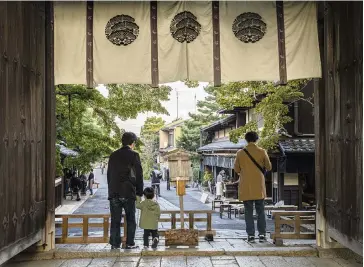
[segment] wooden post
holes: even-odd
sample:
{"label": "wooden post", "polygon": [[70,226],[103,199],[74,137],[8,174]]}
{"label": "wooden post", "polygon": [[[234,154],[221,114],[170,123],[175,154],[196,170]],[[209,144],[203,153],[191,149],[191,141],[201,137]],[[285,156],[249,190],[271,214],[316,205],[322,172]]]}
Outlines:
{"label": "wooden post", "polygon": [[65,215],[62,219],[62,242],[65,243],[68,236],[68,217],[66,216]]}
{"label": "wooden post", "polygon": [[191,211],[189,214],[189,229],[194,229],[194,215]]}
{"label": "wooden post", "polygon": [[278,181],[278,201],[284,200],[284,178],[285,174],[281,172],[279,172]]}
{"label": "wooden post", "polygon": [[300,235],[301,231],[301,219],[299,214],[295,215],[295,233],[296,235]]}
{"label": "wooden post", "polygon": [[212,227],[212,217],[211,213],[207,213],[207,229],[205,230],[210,231],[211,231]]}
{"label": "wooden post", "polygon": [[55,248],[55,195],[54,182],[56,171],[56,150],[55,146],[56,140],[56,100],[54,82],[54,42],[53,19],[54,19],[53,6],[53,2],[46,2],[45,5],[46,9],[45,28],[46,62],[45,63],[45,116],[45,153],[46,157],[45,164],[45,178],[46,186],[45,190],[46,194],[46,212],[45,233],[42,242],[42,249],[47,251]]}
{"label": "wooden post", "polygon": [[274,244],[277,246],[282,246],[283,244],[283,240],[280,236],[281,230],[281,226],[280,222],[281,218],[281,215],[277,214],[275,218],[275,236],[273,240]]}
{"label": "wooden post", "polygon": [[86,215],[84,216],[83,217],[83,242],[85,242],[86,244],[88,237],[88,225],[89,221],[87,215]]}
{"label": "wooden post", "polygon": [[[106,217],[106,215],[103,219],[103,234],[104,242],[108,242],[108,238],[109,222],[109,217]],[[125,233],[124,234],[125,236]]]}
{"label": "wooden post", "polygon": [[181,229],[184,229],[184,213],[183,200],[183,196],[179,196],[180,211],[180,215]]}
{"label": "wooden post", "polygon": [[171,229],[176,229],[176,213],[172,213],[171,218]]}

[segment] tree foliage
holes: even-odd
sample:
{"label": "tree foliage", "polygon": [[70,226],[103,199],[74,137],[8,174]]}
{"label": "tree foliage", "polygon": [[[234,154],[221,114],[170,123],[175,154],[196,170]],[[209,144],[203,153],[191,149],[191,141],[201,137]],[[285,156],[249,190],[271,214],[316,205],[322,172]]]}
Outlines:
{"label": "tree foliage", "polygon": [[[275,147],[279,138],[279,130],[284,129],[284,125],[293,119],[288,115],[289,109],[288,104],[303,98],[302,88],[307,84],[308,80],[296,80],[288,82],[287,86],[276,86],[270,82],[234,82],[223,85],[218,89],[214,91],[217,103],[227,109],[232,109],[235,107],[255,107],[255,111],[260,114],[264,122],[264,126],[260,133],[260,145],[267,149],[271,149]],[[245,125],[234,130],[229,133],[231,142],[238,142],[238,139],[243,137],[246,132],[251,131],[258,131],[258,122],[256,118]],[[261,96],[264,96],[260,99],[257,99]]]}
{"label": "tree foliage", "polygon": [[80,156],[73,158],[67,157],[64,164],[68,167],[74,166],[82,172],[86,172],[91,168],[91,164],[107,156],[114,150],[120,147],[123,130],[119,128],[116,122],[116,118],[123,120],[132,118],[136,118],[139,113],[149,111],[167,114],[166,110],[159,102],[168,100],[168,96],[171,89],[165,86],[157,88],[153,88],[147,85],[136,85],[124,84],[118,85],[113,84],[105,86],[108,92],[108,97],[104,97],[97,89],[89,89],[82,85],[60,85],[56,87],[56,95],[57,137],[58,141],[64,141],[69,147],[78,151]]}
{"label": "tree foliage", "polygon": [[197,113],[189,113],[190,119],[185,122],[182,128],[181,136],[177,141],[177,146],[186,150],[189,151],[195,152],[200,145],[200,131],[201,127],[205,126],[221,118],[221,115],[217,114],[220,107],[216,102],[215,91],[219,89],[209,86],[204,89],[209,95],[204,99],[206,100],[198,101],[197,106]]}
{"label": "tree foliage", "polygon": [[159,137],[158,133],[161,128],[165,125],[165,121],[159,117],[150,117],[146,119],[146,120],[142,128],[140,137],[143,144],[141,148],[141,158],[143,170],[143,175],[145,179],[148,179],[153,167],[156,162],[158,154],[159,148]]}

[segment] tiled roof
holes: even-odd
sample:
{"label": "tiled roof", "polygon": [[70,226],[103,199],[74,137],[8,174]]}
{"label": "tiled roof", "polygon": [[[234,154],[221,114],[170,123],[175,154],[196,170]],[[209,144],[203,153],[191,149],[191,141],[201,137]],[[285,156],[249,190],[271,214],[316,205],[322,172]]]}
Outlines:
{"label": "tiled roof", "polygon": [[178,149],[178,148],[170,146],[165,148],[160,148],[159,151],[163,153],[167,153]]}
{"label": "tiled roof", "polygon": [[164,126],[161,130],[169,130],[182,125],[185,121],[186,120],[181,120],[183,119],[179,120],[174,122],[172,122]]}
{"label": "tiled roof", "polygon": [[78,152],[68,148],[61,144],[58,144],[55,146],[59,147],[60,151],[60,155],[61,154],[65,156],[69,156],[74,157],[78,156],[79,153]]}
{"label": "tiled roof", "polygon": [[210,151],[229,150],[238,150],[242,148],[247,144],[245,140],[239,140],[239,142],[238,143],[234,143],[228,140],[223,140],[225,141],[219,141],[208,144],[197,149],[198,152]]}
{"label": "tiled roof", "polygon": [[223,125],[222,124],[231,122],[235,120],[236,120],[236,115],[231,115],[227,117],[214,122],[209,125],[202,128],[200,129],[203,131],[210,130],[219,125]]}
{"label": "tiled roof", "polygon": [[313,139],[300,139],[294,138],[292,139],[288,139],[279,141],[279,143],[284,152],[289,153],[314,153],[315,151],[315,140]]}

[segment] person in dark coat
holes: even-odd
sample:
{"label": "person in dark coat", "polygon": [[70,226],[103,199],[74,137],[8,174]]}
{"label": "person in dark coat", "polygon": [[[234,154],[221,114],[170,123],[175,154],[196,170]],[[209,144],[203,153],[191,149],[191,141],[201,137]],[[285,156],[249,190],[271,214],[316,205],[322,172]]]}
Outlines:
{"label": "person in dark coat", "polygon": [[150,176],[151,180],[151,184],[154,189],[159,197],[161,196],[160,193],[160,182],[162,178],[162,173],[159,171],[157,166],[154,166]]}
{"label": "person in dark coat", "polygon": [[169,168],[167,168],[165,173],[166,177],[167,185],[167,190],[170,190],[170,177]]}
{"label": "person in dark coat", "polygon": [[72,197],[74,192],[75,193],[77,194],[77,199],[75,200],[79,201],[81,200],[80,193],[80,191],[82,187],[82,183],[79,177],[78,178],[75,172],[73,172],[72,177],[70,181],[70,186],[72,193]]}
{"label": "person in dark coat", "polygon": [[90,194],[93,195],[93,191],[94,177],[93,169],[92,168],[88,178],[88,183],[89,187],[88,185],[90,192]]}
{"label": "person in dark coat", "polygon": [[122,137],[122,143],[123,147],[115,151],[110,155],[107,170],[108,194],[108,198],[110,202],[111,221],[110,234],[110,238],[109,242],[113,249],[119,249],[121,244],[120,227],[122,212],[124,208],[127,224],[127,232],[126,249],[130,249],[137,248],[134,241],[136,226],[136,220],[135,216],[136,210],[136,196],[143,196],[143,172],[140,160],[139,154],[133,150],[138,137],[133,132],[125,132]]}
{"label": "person in dark coat", "polygon": [[80,176],[81,186],[81,193],[82,195],[86,195],[87,187],[87,178],[85,174],[83,172]]}

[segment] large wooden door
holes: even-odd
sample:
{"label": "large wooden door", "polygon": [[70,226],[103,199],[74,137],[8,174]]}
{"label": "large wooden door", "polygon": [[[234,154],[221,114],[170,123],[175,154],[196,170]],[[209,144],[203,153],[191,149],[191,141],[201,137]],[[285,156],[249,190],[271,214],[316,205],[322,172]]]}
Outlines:
{"label": "large wooden door", "polygon": [[324,23],[323,35],[323,80],[322,85],[316,93],[315,103],[319,103],[316,125],[317,156],[318,186],[318,213],[324,218],[325,226],[321,231],[326,231],[325,235],[328,241],[336,241],[362,255],[363,229],[362,221],[363,217],[363,171],[363,87],[363,2],[325,2],[322,11]]}
{"label": "large wooden door", "polygon": [[50,116],[54,114],[47,114],[46,87],[50,80],[46,78],[54,71],[47,71],[49,64],[46,60],[46,27],[46,10],[47,4],[43,2],[0,2],[0,207],[0,264],[20,251],[41,240],[45,240],[47,211],[48,207],[46,201],[47,196],[46,189],[49,173],[49,162],[53,158],[47,153],[49,136],[46,115]]}

